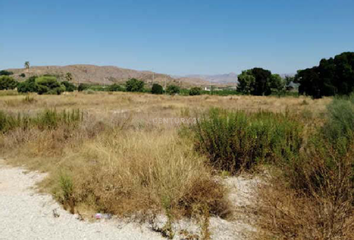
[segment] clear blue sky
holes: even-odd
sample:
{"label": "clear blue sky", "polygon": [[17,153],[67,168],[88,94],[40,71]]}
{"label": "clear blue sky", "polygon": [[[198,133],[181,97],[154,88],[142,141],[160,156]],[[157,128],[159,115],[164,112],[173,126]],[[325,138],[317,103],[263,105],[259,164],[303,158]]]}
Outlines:
{"label": "clear blue sky", "polygon": [[28,60],[33,65],[64,65],[81,63],[103,65],[112,65],[141,70],[153,70],[157,72],[173,74],[190,74],[194,73],[209,74],[235,72],[254,67],[263,67],[278,73],[293,73],[300,69],[316,65],[321,58],[328,58],[344,51],[354,51],[354,0],[193,0],[100,0],[28,0],[24,1],[12,0],[0,0],[0,69],[23,67],[24,62]]}

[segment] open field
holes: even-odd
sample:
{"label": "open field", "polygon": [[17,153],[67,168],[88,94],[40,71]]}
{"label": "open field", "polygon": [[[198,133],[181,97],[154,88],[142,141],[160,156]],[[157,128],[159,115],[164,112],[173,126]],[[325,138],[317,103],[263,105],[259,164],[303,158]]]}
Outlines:
{"label": "open field", "polygon": [[[322,202],[310,204],[287,186],[280,185],[279,178],[295,183],[291,178],[284,177],[278,172],[291,167],[285,162],[294,163],[293,159],[303,159],[303,148],[308,145],[315,130],[326,124],[327,107],[331,104],[332,98],[313,99],[305,97],[298,97],[210,96],[206,95],[189,97],[116,92],[112,93],[98,92],[87,94],[74,92],[58,96],[38,95],[6,95],[0,96],[0,152],[1,156],[10,164],[49,174],[39,185],[41,191],[49,193],[68,211],[90,219],[95,212],[110,213],[122,218],[129,218],[152,223],[154,230],[169,238],[186,236],[190,239],[247,239],[246,231],[257,232],[260,239],[277,236],[281,239],[286,239],[287,234],[293,234],[293,239],[310,239],[314,237],[321,239],[334,239],[341,234],[347,234],[345,239],[353,239],[344,228],[352,226],[352,207],[347,206],[346,211],[350,217],[343,216],[342,232],[327,232],[318,227],[313,235],[308,235],[313,229],[303,233],[300,226],[308,223],[299,221],[297,213],[288,213],[288,218],[279,217],[287,207],[296,210],[308,208],[321,211]],[[175,222],[192,219],[197,230],[183,229],[177,230]],[[277,218],[292,229],[284,229],[265,219]],[[327,222],[324,215],[320,221],[309,213],[305,221]],[[227,138],[232,130],[244,135],[244,139],[232,134],[232,146]],[[221,108],[222,112],[211,113],[205,117],[210,108]],[[262,183],[251,187],[243,179]],[[342,203],[347,205],[352,196],[346,196]],[[246,128],[237,130],[237,124],[243,123]],[[289,224],[293,218],[298,222],[296,226]],[[288,205],[293,201],[301,201],[298,205]],[[157,224],[159,216],[163,216],[162,224]],[[275,201],[281,202],[283,206],[274,206]],[[243,145],[233,148],[241,139]],[[259,199],[252,201],[245,194]],[[333,237],[325,238],[325,234],[333,234]],[[237,188],[229,186],[236,181]],[[333,174],[332,181],[337,180]],[[228,123],[235,122],[235,126]]]}

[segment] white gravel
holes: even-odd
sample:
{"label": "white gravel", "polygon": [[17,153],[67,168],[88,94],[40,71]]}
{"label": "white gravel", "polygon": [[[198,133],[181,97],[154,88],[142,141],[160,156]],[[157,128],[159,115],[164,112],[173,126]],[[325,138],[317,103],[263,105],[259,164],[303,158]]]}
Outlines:
{"label": "white gravel", "polygon": [[[119,223],[115,221],[88,223],[90,222],[80,221],[72,215],[65,211],[48,195],[39,195],[33,188],[36,182],[43,178],[43,174],[31,173],[25,173],[25,170],[6,166],[0,161],[0,240],[15,240],[29,239],[33,240],[37,239],[64,240],[98,239],[133,240],[164,239],[160,234],[152,231],[146,226],[135,223]],[[53,214],[54,209],[61,217],[55,218]]]}

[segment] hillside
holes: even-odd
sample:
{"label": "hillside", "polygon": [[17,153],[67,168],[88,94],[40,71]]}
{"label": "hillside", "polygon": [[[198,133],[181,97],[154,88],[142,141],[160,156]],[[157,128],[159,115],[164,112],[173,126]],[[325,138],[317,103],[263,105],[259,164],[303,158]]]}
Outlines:
{"label": "hillside", "polygon": [[[165,74],[155,73],[148,71],[140,71],[110,66],[83,65],[56,66],[33,66],[28,70],[23,68],[21,69],[6,69],[9,71],[13,72],[15,78],[19,80],[27,78],[31,76],[35,76],[47,74],[56,75],[60,80],[64,80],[66,73],[71,73],[73,77],[73,82],[78,83],[108,84],[117,83],[122,83],[131,78],[135,78],[142,80],[148,84],[152,84],[153,80],[157,83],[164,85],[175,84],[183,87],[200,86],[208,85],[211,84],[207,81],[196,79],[174,78]],[[21,77],[20,74],[25,74],[25,78]]]}
{"label": "hillside", "polygon": [[228,84],[232,83],[234,84],[238,82],[237,78],[237,74],[233,73],[229,73],[227,74],[209,75],[199,75],[201,74],[188,75],[185,77],[189,78],[198,79],[216,84],[218,83],[223,84]]}

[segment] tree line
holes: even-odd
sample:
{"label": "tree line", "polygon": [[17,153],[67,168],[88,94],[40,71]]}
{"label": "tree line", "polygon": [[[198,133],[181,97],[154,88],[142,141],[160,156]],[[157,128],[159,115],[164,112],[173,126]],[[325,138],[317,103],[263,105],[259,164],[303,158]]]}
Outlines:
{"label": "tree line", "polygon": [[[277,74],[272,74],[271,71],[258,67],[243,71],[238,77],[237,93],[244,94],[263,96],[274,95],[282,95],[293,88],[294,84],[299,84],[298,94],[311,96],[314,98],[320,98],[324,96],[344,95],[348,95],[354,91],[354,52],[344,52],[332,58],[321,60],[318,66],[297,71],[297,73],[294,77],[288,76],[284,78]],[[89,89],[91,85],[85,84],[81,84],[77,87],[72,83],[73,77],[71,73],[65,74],[65,81],[59,82],[55,76],[46,75],[37,77],[31,77],[25,81],[20,83],[10,76],[14,73],[2,69],[0,72],[0,90],[7,90],[17,88],[18,92],[24,93],[27,92],[36,92],[40,94],[60,94],[65,91],[75,91],[73,90],[83,91]],[[145,85],[143,81],[134,78],[127,81],[124,87],[117,84],[110,85],[107,90],[112,91],[146,92]],[[154,94],[158,94],[167,93],[172,95],[180,93],[182,89],[175,85],[170,85],[165,89],[159,84],[155,83],[149,91]],[[201,88],[195,87],[188,90],[190,95],[200,95],[202,92]],[[29,70],[29,62],[25,62],[25,68]]]}

